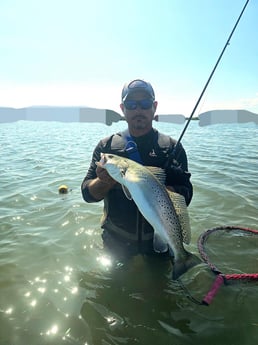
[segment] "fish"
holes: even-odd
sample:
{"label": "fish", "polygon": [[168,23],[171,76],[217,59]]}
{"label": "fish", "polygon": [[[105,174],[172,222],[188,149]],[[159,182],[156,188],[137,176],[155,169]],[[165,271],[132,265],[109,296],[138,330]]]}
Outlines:
{"label": "fish", "polygon": [[155,252],[162,253],[169,251],[173,265],[172,279],[176,280],[192,267],[200,263],[201,260],[195,255],[191,253],[184,248],[181,226],[175,208],[166,188],[159,180],[150,169],[132,160],[113,154],[105,153],[101,153],[101,158],[97,165],[107,170],[108,174],[115,180],[122,185],[122,188],[127,198],[134,201],[144,218],[150,223],[154,230],[153,239],[153,248]]}
{"label": "fish", "polygon": [[[179,220],[181,228],[181,230],[183,238],[183,242],[189,245],[191,241],[191,231],[190,220],[189,216],[186,202],[184,196],[180,194],[167,189],[166,189],[172,202]],[[146,166],[155,176],[163,185],[165,184],[166,176],[165,170],[163,168],[150,166]]]}

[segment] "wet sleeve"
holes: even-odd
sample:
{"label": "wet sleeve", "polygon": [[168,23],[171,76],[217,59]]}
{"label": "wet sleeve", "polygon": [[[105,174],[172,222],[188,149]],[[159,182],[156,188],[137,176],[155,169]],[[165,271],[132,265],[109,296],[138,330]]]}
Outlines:
{"label": "wet sleeve", "polygon": [[91,180],[95,179],[97,177],[96,172],[96,161],[97,163],[100,159],[101,153],[103,149],[103,147],[102,142],[99,142],[97,146],[95,148],[93,152],[91,162],[88,170],[87,173],[82,182],[81,187],[82,196],[85,201],[89,203],[99,201],[92,197],[93,196],[89,193],[88,184],[89,184]]}
{"label": "wet sleeve", "polygon": [[171,186],[175,189],[176,192],[184,196],[187,205],[189,205],[191,201],[193,194],[193,189],[192,184],[190,181],[191,174],[188,170],[188,162],[186,153],[182,145],[180,143],[177,152],[176,157],[169,157],[170,163],[166,170],[166,185]]}

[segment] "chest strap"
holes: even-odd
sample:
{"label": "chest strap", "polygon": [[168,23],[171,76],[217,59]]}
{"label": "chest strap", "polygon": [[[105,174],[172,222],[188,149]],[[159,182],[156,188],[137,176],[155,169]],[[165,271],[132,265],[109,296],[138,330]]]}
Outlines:
{"label": "chest strap", "polygon": [[130,159],[139,163],[143,164],[137,145],[133,138],[131,136],[128,129],[121,133],[125,143],[125,150],[127,153]]}

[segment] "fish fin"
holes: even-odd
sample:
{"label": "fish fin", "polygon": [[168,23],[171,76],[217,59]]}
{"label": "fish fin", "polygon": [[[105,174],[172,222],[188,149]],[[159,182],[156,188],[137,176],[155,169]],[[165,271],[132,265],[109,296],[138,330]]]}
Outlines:
{"label": "fish fin", "polygon": [[146,166],[151,173],[156,177],[161,184],[165,185],[166,175],[165,170],[159,167],[151,166]]}
{"label": "fish fin", "polygon": [[[186,244],[190,244],[191,240],[191,233],[190,220],[187,207],[184,196],[180,195],[182,194],[177,193],[167,190],[167,191],[172,202],[174,206],[178,219],[180,223],[181,227],[183,242]],[[165,184],[166,176],[165,170],[159,167],[150,166],[146,166],[151,173],[156,177],[159,182],[163,185]]]}
{"label": "fish fin", "polygon": [[187,270],[201,263],[201,260],[195,255],[191,253],[187,252],[187,256],[186,260],[178,260],[173,262],[173,271],[172,278],[173,280],[177,280],[181,275],[187,272]]}
{"label": "fish fin", "polygon": [[174,253],[171,247],[169,245],[169,255],[173,260],[174,256]]}
{"label": "fish fin", "polygon": [[132,200],[133,199],[128,189],[123,185],[122,184],[122,189],[127,199]]}
{"label": "fish fin", "polygon": [[162,253],[167,252],[169,248],[168,244],[162,240],[162,239],[155,231],[153,238],[153,247],[155,252]]}
{"label": "fish fin", "polygon": [[190,244],[191,238],[191,233],[190,220],[187,207],[184,196],[178,193],[172,192],[168,190],[167,189],[170,198],[173,204],[180,223],[181,227],[183,242],[187,244]]}

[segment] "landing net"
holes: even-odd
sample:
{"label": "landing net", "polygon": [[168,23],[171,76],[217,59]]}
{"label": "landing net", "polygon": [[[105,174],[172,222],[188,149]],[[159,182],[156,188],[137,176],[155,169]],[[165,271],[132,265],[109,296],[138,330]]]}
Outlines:
{"label": "landing net", "polygon": [[198,240],[198,248],[202,258],[217,276],[210,290],[204,298],[202,302],[204,304],[209,305],[223,283],[226,283],[231,280],[258,280],[258,267],[258,230],[257,230],[235,226],[223,226],[210,229],[201,234]]}

